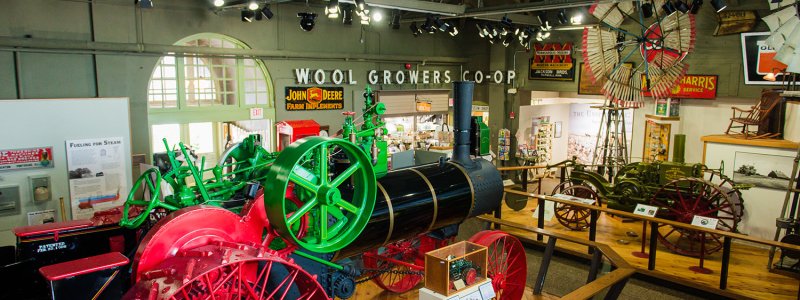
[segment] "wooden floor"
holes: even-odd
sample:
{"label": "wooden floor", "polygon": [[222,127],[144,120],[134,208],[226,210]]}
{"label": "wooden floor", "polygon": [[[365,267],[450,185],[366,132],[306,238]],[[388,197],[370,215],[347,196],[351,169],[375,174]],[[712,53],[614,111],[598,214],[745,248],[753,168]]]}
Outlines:
{"label": "wooden floor", "polygon": [[[746,297],[758,299],[798,299],[799,280],[793,277],[772,273],[767,270],[768,250],[734,242],[732,248],[727,291]],[[616,218],[601,214],[598,223],[597,241],[609,245],[628,262],[634,266],[647,271],[647,259],[633,256],[632,252],[641,251],[641,222],[625,223]],[[660,244],[657,252],[656,275],[674,276],[694,283],[709,289],[718,290],[721,255],[721,251],[706,258],[705,267],[712,270],[712,274],[702,274],[691,271],[688,267],[698,265],[698,259],[672,253]],[[536,206],[536,200],[530,200],[526,208],[520,211],[514,211],[504,206],[502,218],[509,221],[536,226],[531,210]],[[573,231],[563,227],[554,217],[551,222],[545,222],[545,229],[561,233],[588,239],[588,232]],[[586,246],[564,242],[558,242],[559,247],[585,253],[587,250]],[[530,233],[508,229],[507,232],[523,235],[535,239]],[[630,237],[625,233],[629,231],[636,232],[640,237]],[[628,241],[624,245],[620,240]]]}

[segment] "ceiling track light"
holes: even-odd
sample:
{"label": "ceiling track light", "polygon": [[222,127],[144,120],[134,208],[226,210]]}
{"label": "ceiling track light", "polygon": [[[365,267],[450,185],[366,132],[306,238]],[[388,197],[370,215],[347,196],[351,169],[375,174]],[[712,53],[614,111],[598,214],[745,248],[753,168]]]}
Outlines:
{"label": "ceiling track light", "polygon": [[392,29],[398,30],[400,27],[400,25],[401,15],[399,10],[395,10],[393,11],[392,20],[390,24]]}
{"label": "ceiling track light", "polygon": [[135,0],[135,4],[139,6],[141,8],[153,8],[153,5],[152,0]]}
{"label": "ceiling track light", "polygon": [[[640,7],[642,14],[643,17],[645,18],[649,18],[653,16],[653,7],[652,3],[646,2],[648,3],[642,3]],[[698,1],[700,0],[696,0]]]}
{"label": "ceiling track light", "polygon": [[687,13],[688,12],[690,8],[689,7],[685,2],[681,0],[676,0],[678,1],[675,1],[674,5],[677,10],[683,13]]}
{"label": "ceiling track light", "polygon": [[422,31],[419,27],[418,27],[416,22],[412,22],[410,26],[409,27],[414,37],[418,37]]}
{"label": "ceiling track light", "polygon": [[329,18],[333,19],[338,18],[341,11],[340,9],[338,0],[331,0],[325,9],[325,15]]}
{"label": "ceiling track light", "polygon": [[255,1],[250,1],[248,4],[247,8],[250,10],[254,11],[258,10],[259,6],[257,2]]}
{"label": "ceiling track light", "polygon": [[690,9],[690,13],[692,14],[696,14],[698,13],[701,6],[702,6],[703,2],[702,0],[693,0]]}
{"label": "ceiling track light", "polygon": [[711,0],[711,4],[712,6],[715,10],[718,13],[727,8],[727,5],[725,0]]}
{"label": "ceiling track light", "polygon": [[261,19],[262,17],[268,19],[268,20],[273,18],[274,17],[274,13],[271,10],[269,6],[270,5],[265,5],[259,12],[259,13],[257,16],[258,19]]}
{"label": "ceiling track light", "polygon": [[256,18],[256,12],[252,10],[247,9],[243,9],[241,12],[241,21],[244,22],[253,22]]}
{"label": "ceiling track light", "polygon": [[504,39],[502,43],[504,47],[507,47],[513,42],[514,38],[513,36],[509,35]]}
{"label": "ceiling track light", "polygon": [[561,9],[558,13],[557,15],[557,19],[559,23],[559,24],[564,25],[570,22],[566,14],[566,10],[565,9]]}
{"label": "ceiling track light", "polygon": [[342,21],[344,25],[352,25],[352,18],[353,10],[352,6],[347,6],[342,9],[341,8],[342,17]]}
{"label": "ceiling track light", "polygon": [[217,7],[221,7],[225,5],[225,1],[223,0],[214,0],[213,3],[214,6]]}
{"label": "ceiling track light", "polygon": [[354,1],[356,6],[357,10],[365,10],[367,8],[365,0],[356,0]]}
{"label": "ceiling track light", "polygon": [[426,22],[420,27],[423,31],[428,33],[431,34],[435,33],[436,29],[435,24],[435,19],[432,15],[428,15],[426,18]]}
{"label": "ceiling track light", "polygon": [[309,31],[313,30],[315,24],[316,14],[312,12],[302,12],[297,14],[297,15],[300,19],[300,25],[301,29],[305,31]]}

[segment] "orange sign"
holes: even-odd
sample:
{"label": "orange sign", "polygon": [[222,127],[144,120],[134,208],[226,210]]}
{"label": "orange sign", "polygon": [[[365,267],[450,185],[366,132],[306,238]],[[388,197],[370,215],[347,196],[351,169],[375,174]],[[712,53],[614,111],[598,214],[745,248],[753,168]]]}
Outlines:
{"label": "orange sign", "polygon": [[[685,99],[715,99],[716,97],[718,82],[718,75],[685,75],[672,89],[669,97]],[[643,92],[643,95],[647,96],[651,96],[650,92]]]}

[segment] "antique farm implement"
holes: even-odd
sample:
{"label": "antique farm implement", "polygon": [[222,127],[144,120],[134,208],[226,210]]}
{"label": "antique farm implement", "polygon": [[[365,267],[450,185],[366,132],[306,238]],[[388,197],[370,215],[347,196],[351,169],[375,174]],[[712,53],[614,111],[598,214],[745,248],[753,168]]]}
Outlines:
{"label": "antique farm implement", "polygon": [[[691,223],[695,215],[720,219],[717,230],[736,232],[738,224],[743,216],[743,201],[740,190],[750,188],[746,185],[737,184],[722,174],[721,170],[713,170],[702,164],[688,164],[683,162],[682,146],[676,145],[676,154],[674,162],[644,162],[628,164],[619,171],[610,183],[600,174],[589,170],[587,166],[580,164],[573,159],[559,163],[553,166],[570,168],[567,178],[553,189],[553,194],[562,194],[595,200],[595,205],[605,204],[609,208],[629,212],[633,212],[638,203],[658,207],[657,217],[687,223]],[[699,233],[662,224],[657,237],[668,249],[680,254],[699,257],[703,236]],[[589,227],[590,210],[558,203],[555,208],[555,215],[559,223],[573,230],[582,230]],[[722,243],[719,237],[712,235],[705,235],[705,253],[709,254],[721,249]]]}

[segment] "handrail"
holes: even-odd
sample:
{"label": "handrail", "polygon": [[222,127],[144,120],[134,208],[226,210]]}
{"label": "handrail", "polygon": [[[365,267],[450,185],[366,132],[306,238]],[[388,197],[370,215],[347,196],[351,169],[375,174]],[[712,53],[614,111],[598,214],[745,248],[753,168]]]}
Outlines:
{"label": "handrail", "polygon": [[547,166],[541,165],[538,165],[534,166],[519,166],[499,167],[495,168],[499,171],[515,171],[520,170],[539,169],[543,169],[550,168]]}
{"label": "handrail", "polygon": [[689,224],[660,218],[637,215],[632,213],[594,205],[590,205],[545,195],[530,193],[510,188],[505,188],[504,191],[508,193],[516,194],[569,205],[576,207],[604,212],[627,218],[629,218],[656,223],[669,225],[674,227],[723,236],[735,239],[738,239],[760,244],[777,247],[790,250],[800,251],[800,246],[791,244],[784,243],[753,237],[747,235],[712,229],[703,228]]}
{"label": "handrail", "polygon": [[[575,290],[561,297],[561,299],[588,299],[599,294],[607,289],[614,289],[618,293],[627,281],[629,277],[636,273],[636,269],[625,260],[609,246],[605,244],[578,238],[518,223],[511,222],[487,216],[478,216],[477,219],[491,223],[498,224],[508,227],[514,228],[529,232],[548,236],[555,240],[563,240],[588,246],[597,249],[598,252],[605,256],[610,263],[617,268],[617,269],[597,278]],[[591,273],[597,271],[597,266],[593,263]],[[536,281],[543,280],[543,274],[539,274]],[[554,243],[548,243],[548,247],[554,246]],[[543,263],[550,260],[545,257]]]}

